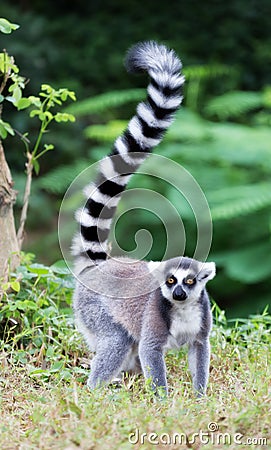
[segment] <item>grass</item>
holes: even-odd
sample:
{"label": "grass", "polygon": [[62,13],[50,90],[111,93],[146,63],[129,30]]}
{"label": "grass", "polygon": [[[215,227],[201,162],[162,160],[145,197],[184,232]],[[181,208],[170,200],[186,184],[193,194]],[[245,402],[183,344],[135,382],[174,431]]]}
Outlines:
{"label": "grass", "polygon": [[[166,358],[170,394],[167,400],[159,401],[153,398],[141,377],[126,377],[121,387],[110,386],[90,392],[85,384],[88,373],[88,357],[85,346],[72,324],[69,309],[64,309],[63,298],[70,302],[70,278],[62,267],[43,268],[28,262],[23,268],[24,282],[18,274],[11,276],[10,282],[17,289],[16,281],[20,283],[20,290],[14,291],[8,285],[1,305],[0,322],[2,326],[0,352],[0,405],[1,411],[0,434],[0,448],[4,450],[15,450],[138,449],[196,449],[231,448],[248,449],[271,448],[271,435],[270,431],[271,375],[270,355],[271,341],[270,331],[271,317],[266,311],[261,315],[228,323],[222,311],[214,305],[215,324],[212,335],[212,356],[207,399],[196,400],[192,392],[191,380],[188,372],[186,350],[168,353]],[[32,310],[25,308],[24,302],[33,302],[32,306]]]}

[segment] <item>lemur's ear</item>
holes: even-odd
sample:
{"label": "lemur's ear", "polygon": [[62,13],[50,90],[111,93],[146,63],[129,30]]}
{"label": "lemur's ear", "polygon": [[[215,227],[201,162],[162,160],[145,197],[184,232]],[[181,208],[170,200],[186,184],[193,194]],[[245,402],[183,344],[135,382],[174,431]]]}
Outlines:
{"label": "lemur's ear", "polygon": [[201,268],[197,278],[198,278],[199,281],[203,281],[204,280],[206,282],[214,278],[216,274],[216,267],[214,262],[206,262],[201,265]]}

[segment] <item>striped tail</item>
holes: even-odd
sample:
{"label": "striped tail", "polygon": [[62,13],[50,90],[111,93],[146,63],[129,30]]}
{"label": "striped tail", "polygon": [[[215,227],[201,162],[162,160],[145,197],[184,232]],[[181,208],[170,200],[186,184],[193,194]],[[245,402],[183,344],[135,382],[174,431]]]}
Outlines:
{"label": "striped tail", "polygon": [[96,182],[87,186],[84,191],[87,198],[85,206],[76,212],[76,219],[80,225],[80,232],[74,237],[72,250],[75,257],[80,266],[92,264],[99,264],[107,258],[107,243],[111,222],[122,193],[125,189],[130,178],[148,156],[154,146],[159,144],[174,118],[174,114],[182,102],[181,88],[184,82],[184,78],[180,73],[182,65],[178,57],[173,50],[169,50],[163,45],[159,45],[153,41],[138,43],[128,51],[126,62],[127,70],[131,72],[147,71],[150,77],[150,82],[147,89],[148,95],[146,101],[138,103],[136,115],[131,119],[125,132],[115,141],[113,149],[109,155],[100,161],[99,172]]}

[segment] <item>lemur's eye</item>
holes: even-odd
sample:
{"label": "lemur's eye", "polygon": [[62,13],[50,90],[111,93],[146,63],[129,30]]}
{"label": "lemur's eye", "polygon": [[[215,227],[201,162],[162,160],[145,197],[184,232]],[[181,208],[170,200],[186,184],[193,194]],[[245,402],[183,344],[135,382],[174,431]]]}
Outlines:
{"label": "lemur's eye", "polygon": [[177,280],[174,276],[171,276],[167,278],[166,283],[168,286],[172,286],[172,285],[176,284]]}
{"label": "lemur's eye", "polygon": [[185,279],[184,282],[187,286],[188,285],[193,286],[191,285],[195,284],[195,279],[190,277],[189,277]]}

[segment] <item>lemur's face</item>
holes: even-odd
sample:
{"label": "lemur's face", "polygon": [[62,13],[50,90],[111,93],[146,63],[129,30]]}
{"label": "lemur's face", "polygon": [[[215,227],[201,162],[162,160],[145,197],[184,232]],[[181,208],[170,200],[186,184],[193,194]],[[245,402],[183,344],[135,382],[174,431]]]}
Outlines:
{"label": "lemur's face", "polygon": [[[158,266],[149,266],[154,268],[154,275],[160,280],[160,286],[163,296],[168,300],[175,303],[186,302],[192,301],[198,299],[207,282],[215,276],[215,263],[201,263],[195,260],[184,258],[180,259],[176,269],[176,259],[170,260]],[[158,263],[149,263],[152,264],[160,264]]]}
{"label": "lemur's face", "polygon": [[173,273],[175,274],[169,274],[166,278],[164,285],[160,287],[164,296],[164,297],[171,301],[182,302],[190,299],[191,300],[198,298],[201,292],[204,288],[206,283],[206,279],[202,278],[200,274],[196,274],[191,270],[187,270],[179,269]]}

